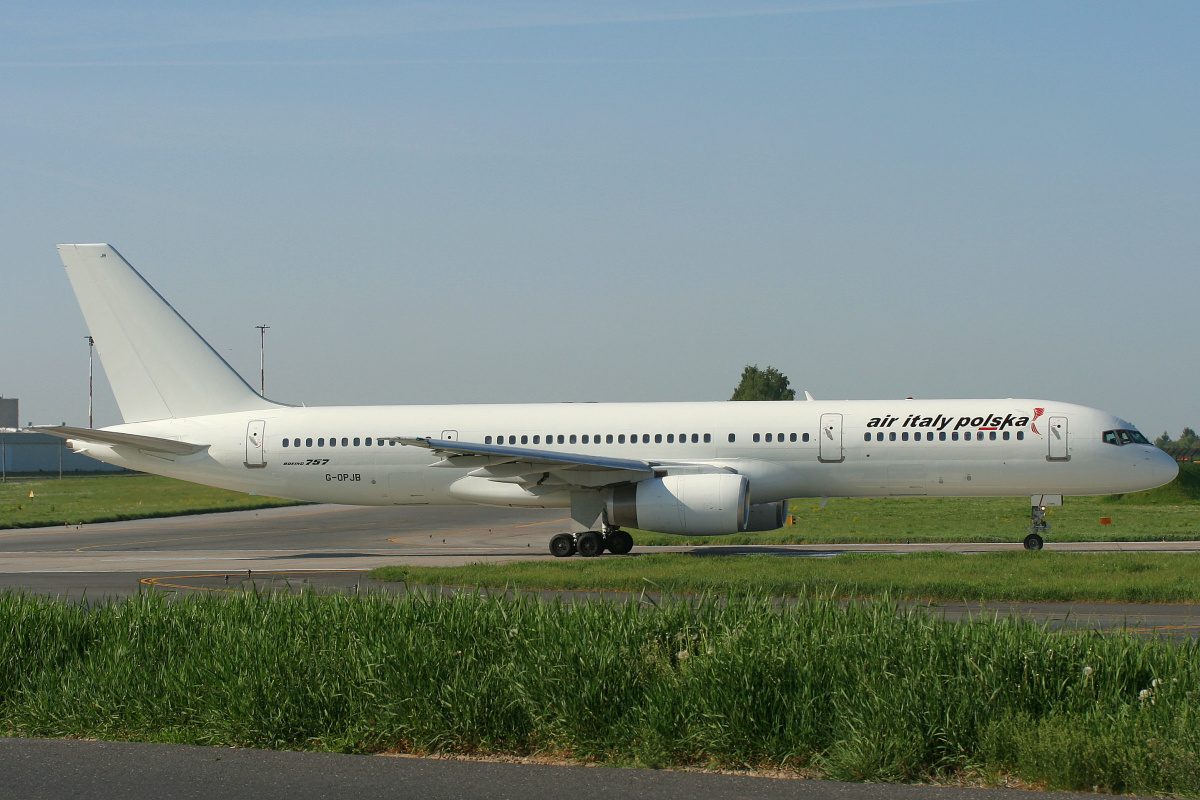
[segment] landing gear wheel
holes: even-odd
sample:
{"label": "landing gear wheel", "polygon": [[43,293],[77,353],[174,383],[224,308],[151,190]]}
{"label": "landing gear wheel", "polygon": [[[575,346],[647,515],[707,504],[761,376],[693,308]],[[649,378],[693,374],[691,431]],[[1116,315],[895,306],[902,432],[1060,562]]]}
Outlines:
{"label": "landing gear wheel", "polygon": [[1043,549],[1044,542],[1041,536],[1035,533],[1031,533],[1024,538],[1024,546],[1026,550],[1039,550]]}
{"label": "landing gear wheel", "polygon": [[619,555],[628,554],[632,549],[634,543],[630,534],[623,530],[618,529],[610,532],[608,536],[608,550],[614,554]]}
{"label": "landing gear wheel", "polygon": [[599,532],[588,532],[579,536],[576,544],[579,555],[586,558],[598,555],[604,550]]}
{"label": "landing gear wheel", "polygon": [[552,555],[556,557],[568,557],[572,555],[576,552],[576,543],[574,537],[569,534],[564,533],[554,536],[550,541],[549,548]]}

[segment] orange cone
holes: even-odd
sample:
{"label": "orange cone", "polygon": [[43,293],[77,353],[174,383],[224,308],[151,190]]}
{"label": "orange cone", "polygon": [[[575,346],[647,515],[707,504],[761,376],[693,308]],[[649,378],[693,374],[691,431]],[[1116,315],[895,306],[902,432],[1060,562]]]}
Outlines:
{"label": "orange cone", "polygon": [[31,498],[35,497],[34,496],[34,493],[31,489],[28,496]]}

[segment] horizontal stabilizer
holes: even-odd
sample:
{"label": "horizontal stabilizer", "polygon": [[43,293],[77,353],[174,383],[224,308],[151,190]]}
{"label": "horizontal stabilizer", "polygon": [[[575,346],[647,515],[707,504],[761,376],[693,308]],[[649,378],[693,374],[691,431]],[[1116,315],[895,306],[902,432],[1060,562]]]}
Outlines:
{"label": "horizontal stabilizer", "polygon": [[97,429],[89,429],[64,426],[34,426],[26,430],[81,442],[89,442],[115,446],[125,446],[147,452],[174,455],[191,455],[208,449],[209,444],[195,444],[169,439]]}

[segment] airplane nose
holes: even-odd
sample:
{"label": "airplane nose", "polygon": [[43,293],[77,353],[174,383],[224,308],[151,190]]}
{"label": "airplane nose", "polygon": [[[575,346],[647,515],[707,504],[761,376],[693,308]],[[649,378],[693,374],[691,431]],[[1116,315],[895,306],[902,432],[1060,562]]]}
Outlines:
{"label": "airplane nose", "polygon": [[1174,458],[1165,452],[1156,448],[1148,457],[1150,470],[1154,480],[1154,487],[1163,485],[1175,479],[1179,471],[1178,465]]}

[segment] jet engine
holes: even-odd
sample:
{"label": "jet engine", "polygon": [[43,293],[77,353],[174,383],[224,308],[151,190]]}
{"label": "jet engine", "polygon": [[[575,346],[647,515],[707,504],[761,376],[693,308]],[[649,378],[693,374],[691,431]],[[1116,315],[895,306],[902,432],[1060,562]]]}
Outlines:
{"label": "jet engine", "polygon": [[691,535],[725,535],[745,530],[750,507],[747,502],[749,482],[745,476],[731,473],[706,473],[661,477],[614,489],[607,499],[607,516],[609,524],[620,527],[628,527],[665,533]]}

